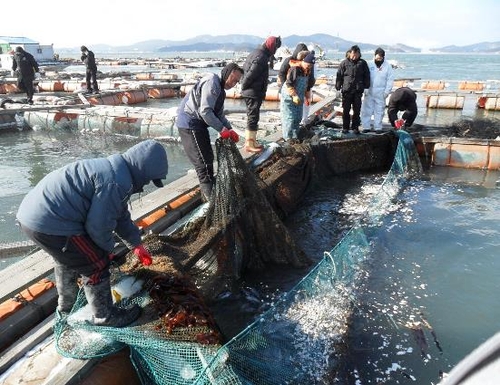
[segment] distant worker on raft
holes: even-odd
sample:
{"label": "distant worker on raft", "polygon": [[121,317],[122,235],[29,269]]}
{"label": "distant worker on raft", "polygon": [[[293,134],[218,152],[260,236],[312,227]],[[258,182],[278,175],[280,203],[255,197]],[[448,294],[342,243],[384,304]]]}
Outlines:
{"label": "distant worker on raft", "polygon": [[94,53],[87,48],[86,46],[82,45],[81,48],[82,56],[81,54],[81,59],[84,63],[86,67],[86,93],[93,93],[97,94],[99,91],[97,80],[97,67],[95,59]]}

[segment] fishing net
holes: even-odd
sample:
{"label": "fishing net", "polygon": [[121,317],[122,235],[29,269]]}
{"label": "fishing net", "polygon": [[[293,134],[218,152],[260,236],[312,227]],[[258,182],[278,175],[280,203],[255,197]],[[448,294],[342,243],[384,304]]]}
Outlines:
{"label": "fishing net", "polygon": [[[229,140],[217,145],[219,161],[218,181],[205,216],[191,222],[176,236],[152,236],[147,239],[147,246],[153,254],[155,263],[147,268],[138,265],[129,254],[124,264],[113,270],[113,278],[117,283],[113,290],[119,307],[137,303],[144,309],[142,317],[132,326],[123,328],[98,327],[78,318],[78,313],[84,311],[86,302],[82,292],[69,317],[58,317],[55,329],[57,348],[61,355],[78,358],[100,357],[130,346],[132,361],[142,382],[146,384],[286,384],[334,382],[342,354],[346,350],[345,336],[355,292],[356,282],[364,272],[360,267],[370,248],[365,232],[367,227],[376,225],[385,212],[384,208],[399,191],[411,172],[420,171],[412,139],[405,131],[397,132],[399,141],[391,169],[363,219],[355,224],[333,250],[324,253],[324,257],[294,288],[283,295],[265,313],[225,344],[201,293],[214,276],[234,279],[249,269],[259,269],[270,263],[303,266],[309,262],[290,237],[260,190],[259,183],[238,157],[227,153],[237,153]],[[127,279],[137,286],[137,291],[123,299],[119,284]],[[266,228],[265,240],[256,238],[246,226]],[[203,272],[200,286],[192,284],[197,272]],[[226,232],[217,228],[220,222],[227,226]],[[276,234],[269,232],[269,224],[276,227]],[[192,225],[196,236],[187,231]]]}

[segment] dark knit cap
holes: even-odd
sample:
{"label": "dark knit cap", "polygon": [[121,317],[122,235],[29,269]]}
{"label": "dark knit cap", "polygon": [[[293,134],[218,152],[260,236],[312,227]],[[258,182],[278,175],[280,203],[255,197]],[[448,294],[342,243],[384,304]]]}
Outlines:
{"label": "dark knit cap", "polygon": [[81,48],[81,52],[87,51],[88,50],[86,46],[82,45]]}
{"label": "dark knit cap", "polygon": [[313,52],[312,52],[308,54],[303,60],[305,63],[314,64],[315,62],[315,56]]}
{"label": "dark knit cap", "polygon": [[232,62],[228,64],[221,70],[221,81],[223,86],[229,77],[231,73],[235,70],[237,70],[243,73],[243,69],[237,64],[233,62]]}
{"label": "dark knit cap", "polygon": [[383,49],[380,47],[376,49],[374,54],[377,55],[381,55],[379,56],[385,57],[385,53],[384,49]]}

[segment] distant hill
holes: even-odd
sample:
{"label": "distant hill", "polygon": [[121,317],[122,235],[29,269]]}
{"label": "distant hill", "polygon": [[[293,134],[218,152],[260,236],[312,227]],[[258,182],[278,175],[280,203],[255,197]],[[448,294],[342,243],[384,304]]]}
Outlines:
{"label": "distant hill", "polygon": [[457,45],[448,46],[436,49],[431,49],[432,52],[455,53],[465,53],[463,52],[472,53],[500,53],[500,42],[483,42],[475,44],[464,46],[455,46]]}
{"label": "distant hill", "polygon": [[[165,40],[157,39],[144,41],[125,46],[94,45],[90,48],[96,53],[105,53],[110,54],[128,52],[142,52],[146,53],[163,52],[195,52],[224,51],[247,52],[252,50],[264,42],[266,37],[238,34],[216,36],[210,35],[201,35],[181,41]],[[306,36],[300,35],[292,35],[282,38],[283,44],[293,49],[300,42],[308,44],[317,44],[326,51],[341,52],[347,51],[352,45],[357,44],[365,54],[373,52],[378,47],[382,47],[389,53],[415,53],[422,52],[422,49],[402,44],[374,44],[347,40],[327,34],[315,34]],[[500,53],[500,42],[485,42],[464,46],[448,46],[440,48],[431,49],[432,52],[455,53]],[[58,49],[58,53],[79,52],[79,47]]]}

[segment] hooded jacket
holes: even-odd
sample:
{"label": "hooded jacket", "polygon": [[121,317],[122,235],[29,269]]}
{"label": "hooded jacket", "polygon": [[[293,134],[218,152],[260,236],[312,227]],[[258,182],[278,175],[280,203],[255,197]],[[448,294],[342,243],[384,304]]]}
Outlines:
{"label": "hooded jacket", "polygon": [[24,198],[17,213],[17,219],[24,226],[34,231],[50,235],[65,236],[88,234],[99,247],[108,252],[112,251],[115,245],[114,232],[131,248],[141,244],[140,230],[133,222],[127,205],[132,194],[143,191],[143,187],[154,179],[164,179],[168,172],[167,154],[163,146],[154,140],[146,140],[134,146],[122,154],[117,154],[102,158],[80,160],[53,171],[44,177]]}

